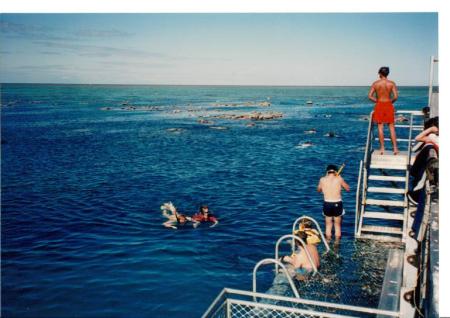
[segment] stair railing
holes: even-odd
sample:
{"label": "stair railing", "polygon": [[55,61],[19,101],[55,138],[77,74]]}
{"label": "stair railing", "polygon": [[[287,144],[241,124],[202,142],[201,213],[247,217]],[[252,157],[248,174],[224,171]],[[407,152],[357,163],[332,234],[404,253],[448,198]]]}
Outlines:
{"label": "stair railing", "polygon": [[[286,267],[282,262],[277,259],[266,258],[258,262],[255,266],[253,270],[253,293],[257,293],[257,286],[256,275],[258,270],[260,266],[265,265],[276,264],[276,268],[275,275],[279,274],[278,273],[278,269],[280,266],[284,275],[285,275],[288,282],[294,295],[296,298],[300,298],[298,291]],[[257,301],[255,296],[253,296],[253,301]]]}
{"label": "stair railing", "polygon": [[358,232],[358,227],[360,215],[361,203],[360,198],[361,200],[361,182],[363,167],[363,160],[360,160],[360,164],[359,171],[357,187],[355,203],[355,220],[354,224],[355,230],[354,228],[355,237]]}
{"label": "stair railing", "polygon": [[[367,136],[365,150],[362,173],[362,177],[363,178],[359,177],[357,189],[361,189],[362,195],[357,194],[357,198],[358,200],[356,204],[359,208],[355,213],[358,220],[358,222],[355,226],[356,235],[358,238],[361,234],[362,221],[363,217],[362,216],[364,212],[364,204],[366,200],[367,185],[368,171],[370,169],[370,165],[373,148],[373,124],[372,120],[373,116],[373,110],[370,114]],[[360,185],[362,181],[362,186]]]}
{"label": "stair railing", "polygon": [[412,137],[414,114],[412,113],[411,112],[410,117],[408,143],[408,152],[406,165],[405,182],[404,208],[403,223],[402,237],[402,241],[405,242],[407,234],[408,228],[408,217],[409,219],[408,210],[408,198],[407,194],[409,189],[409,180],[411,163],[412,143]]}

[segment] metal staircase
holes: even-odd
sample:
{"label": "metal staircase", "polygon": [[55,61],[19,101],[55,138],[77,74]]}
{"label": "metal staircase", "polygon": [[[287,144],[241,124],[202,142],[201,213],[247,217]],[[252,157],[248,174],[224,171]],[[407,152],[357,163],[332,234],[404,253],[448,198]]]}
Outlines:
{"label": "metal staircase", "polygon": [[[405,242],[407,231],[407,223],[409,211],[407,193],[408,189],[409,169],[414,160],[411,149],[413,145],[413,130],[423,130],[423,124],[414,124],[417,119],[423,117],[422,112],[416,111],[398,111],[397,114],[408,115],[408,124],[396,125],[396,131],[399,136],[406,134],[406,138],[397,138],[400,153],[396,155],[389,151],[385,151],[383,155],[378,150],[374,150],[374,141],[378,140],[372,119],[372,113],[369,124],[364,159],[360,163],[355,213],[355,238],[375,239],[385,241],[398,241]],[[384,140],[390,142],[389,137]]]}

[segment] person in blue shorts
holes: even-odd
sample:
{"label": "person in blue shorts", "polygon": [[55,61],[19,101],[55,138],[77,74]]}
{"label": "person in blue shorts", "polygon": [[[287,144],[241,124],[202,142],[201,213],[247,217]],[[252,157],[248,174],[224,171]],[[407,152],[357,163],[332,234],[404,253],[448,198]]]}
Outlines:
{"label": "person in blue shorts", "polygon": [[341,227],[342,217],[345,213],[342,202],[341,191],[343,187],[348,192],[350,188],[343,178],[338,174],[338,168],[334,165],[328,165],[326,175],[320,179],[317,189],[318,192],[322,192],[324,197],[323,210],[323,215],[325,216],[326,230],[326,236],[327,240],[331,240],[332,236],[332,229],[334,223],[335,237],[337,241],[341,238]]}

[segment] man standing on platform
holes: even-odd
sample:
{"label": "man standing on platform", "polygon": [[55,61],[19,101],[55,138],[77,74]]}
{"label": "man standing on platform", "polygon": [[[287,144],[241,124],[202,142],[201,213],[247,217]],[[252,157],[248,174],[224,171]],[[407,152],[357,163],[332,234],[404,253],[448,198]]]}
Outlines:
{"label": "man standing on platform", "polygon": [[380,145],[380,154],[383,155],[385,150],[384,145],[384,131],[383,133],[384,124],[388,124],[393,146],[393,154],[398,155],[398,150],[394,123],[395,125],[395,116],[394,114],[395,110],[393,104],[398,98],[398,93],[396,85],[393,81],[388,80],[387,77],[389,74],[389,67],[381,67],[378,73],[380,79],[374,82],[371,87],[368,96],[369,99],[376,103],[374,109],[372,121],[378,124],[378,130]]}

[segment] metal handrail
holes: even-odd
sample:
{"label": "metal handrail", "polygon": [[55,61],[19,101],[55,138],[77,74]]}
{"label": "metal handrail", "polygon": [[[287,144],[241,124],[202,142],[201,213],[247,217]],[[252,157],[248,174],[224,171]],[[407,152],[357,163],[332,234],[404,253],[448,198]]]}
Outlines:
{"label": "metal handrail", "polygon": [[[295,230],[296,227],[299,222],[304,219],[307,219],[311,221],[315,224],[316,228],[318,231],[324,244],[326,249],[326,253],[328,253],[330,250],[329,244],[328,243],[324,236],[322,231],[317,221],[311,217],[305,215],[296,219],[293,224],[292,229],[292,234],[294,234]],[[296,251],[295,250],[295,245],[293,240],[291,245],[292,247],[292,252]]]}
{"label": "metal handrail", "polygon": [[356,195],[355,204],[355,226],[354,224],[355,230],[355,235],[357,234],[358,226],[360,215],[360,208],[361,204],[360,199],[360,193],[361,179],[363,166],[363,162],[361,159],[360,163],[358,179]]}
{"label": "metal handrail", "polygon": [[428,102],[428,106],[432,107],[431,106],[431,102],[433,89],[434,73],[434,63],[439,61],[438,60],[437,58],[436,60],[434,56],[431,56],[430,61],[430,68],[429,79],[429,83]]}
{"label": "metal handrail", "polygon": [[[295,240],[301,244],[306,253],[306,254],[315,274],[317,273],[317,268],[314,263],[312,258],[307,248],[306,247],[306,243],[300,238],[296,236],[291,234],[288,234],[283,236],[278,239],[275,248],[275,259],[278,260],[279,252],[279,246],[282,241],[288,238]],[[276,271],[278,271],[278,267],[276,264]]]}
{"label": "metal handrail", "polygon": [[[303,305],[316,306],[322,308],[329,308],[333,310],[340,310],[353,311],[358,313],[373,314],[383,315],[393,317],[400,317],[401,315],[399,311],[391,311],[382,309],[350,305],[332,302],[327,302],[302,298],[294,298],[286,296],[268,294],[234,289],[228,288],[224,288],[212,303],[216,305],[223,298],[233,297],[233,300],[238,299],[242,299],[244,297],[255,298],[255,297],[284,302],[292,303],[292,305],[300,304]],[[202,318],[210,317],[213,306],[210,306],[203,315]],[[319,313],[327,313],[327,311],[316,312]],[[294,306],[290,307],[291,308],[297,308]]]}
{"label": "metal handrail", "polygon": [[408,211],[408,199],[407,195],[409,188],[409,172],[411,164],[412,136],[412,130],[413,124],[414,114],[410,113],[410,124],[409,133],[408,140],[409,138],[408,145],[408,152],[406,166],[405,183],[405,187],[404,204],[403,231],[402,240],[405,241],[407,235],[408,219],[409,218]]}
{"label": "metal handrail", "polygon": [[224,288],[214,300],[204,313],[201,318],[205,318],[209,316],[211,311],[213,310],[222,298],[224,298],[225,294],[229,292],[228,291],[227,288]]}
{"label": "metal handrail", "polygon": [[374,112],[372,111],[370,114],[368,131],[367,135],[365,151],[364,160],[364,164],[367,168],[368,158],[369,151],[370,153],[372,149],[372,141],[373,137],[372,133],[373,129],[373,123],[372,121]]}
{"label": "metal handrail", "polygon": [[[258,262],[255,266],[253,270],[253,293],[256,293],[256,274],[259,267],[263,265],[274,264],[276,265],[276,275],[278,272],[278,266],[281,266],[283,272],[287,279],[294,294],[297,298],[301,298],[300,297],[294,283],[287,270],[283,263],[281,262],[277,259],[266,258]],[[252,298],[256,301],[256,295]]]}

